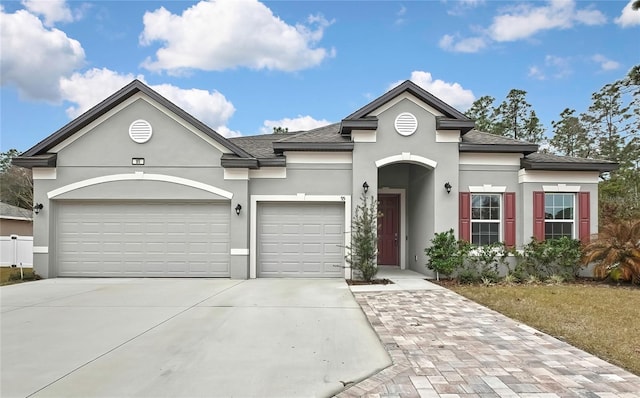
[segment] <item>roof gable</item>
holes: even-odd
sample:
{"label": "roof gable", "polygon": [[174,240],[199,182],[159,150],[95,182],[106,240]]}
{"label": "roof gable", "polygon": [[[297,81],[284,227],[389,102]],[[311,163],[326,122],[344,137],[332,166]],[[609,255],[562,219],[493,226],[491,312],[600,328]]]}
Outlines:
{"label": "roof gable", "polygon": [[56,146],[69,138],[137,93],[143,93],[169,110],[241,158],[251,158],[251,155],[219,134],[209,127],[140,81],[135,80],[107,98],[37,144],[23,153],[20,157],[16,158],[15,164],[27,167],[39,166],[33,162],[34,158],[43,155]]}
{"label": "roof gable", "polygon": [[341,122],[341,134],[350,134],[352,130],[373,130],[377,129],[377,117],[369,116],[376,110],[404,93],[409,93],[432,108],[443,114],[441,115],[436,115],[436,128],[440,130],[460,130],[463,135],[472,129],[475,124],[473,120],[411,81],[407,80],[345,118]]}

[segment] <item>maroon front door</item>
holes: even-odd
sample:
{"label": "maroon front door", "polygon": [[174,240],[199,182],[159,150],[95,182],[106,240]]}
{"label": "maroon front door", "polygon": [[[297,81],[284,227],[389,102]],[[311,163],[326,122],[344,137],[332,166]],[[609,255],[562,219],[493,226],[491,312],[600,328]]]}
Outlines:
{"label": "maroon front door", "polygon": [[379,225],[378,238],[378,265],[386,265],[399,266],[399,227],[400,223],[399,216],[400,195],[390,194],[380,194],[378,197],[379,204],[378,209],[382,216],[378,219]]}

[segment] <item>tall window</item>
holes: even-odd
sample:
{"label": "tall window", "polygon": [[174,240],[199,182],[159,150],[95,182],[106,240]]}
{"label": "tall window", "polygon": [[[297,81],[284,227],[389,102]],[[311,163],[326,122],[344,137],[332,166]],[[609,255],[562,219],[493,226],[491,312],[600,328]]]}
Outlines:
{"label": "tall window", "polygon": [[471,194],[471,244],[478,246],[488,245],[496,242],[500,242],[501,206],[501,194]]}
{"label": "tall window", "polygon": [[575,195],[570,193],[545,193],[545,239],[553,239],[565,236],[570,238],[574,238],[574,221]]}

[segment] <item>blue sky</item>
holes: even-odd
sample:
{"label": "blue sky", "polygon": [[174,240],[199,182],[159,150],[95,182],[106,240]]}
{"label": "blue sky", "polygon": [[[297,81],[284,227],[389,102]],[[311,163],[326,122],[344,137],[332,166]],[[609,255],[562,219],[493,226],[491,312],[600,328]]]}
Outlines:
{"label": "blue sky", "polygon": [[605,84],[623,77],[633,65],[640,63],[640,12],[631,10],[629,1],[546,1],[518,2],[478,0],[454,1],[236,1],[97,1],[2,1],[0,20],[1,37],[0,56],[1,96],[0,150],[26,150],[132,80],[138,78],[225,136],[250,135],[270,132],[273,126],[286,126],[292,131],[337,122],[377,97],[400,81],[410,79],[463,112],[482,95],[492,95],[499,104],[512,87],[528,91],[527,99],[550,133],[551,124],[566,106],[583,113],[589,105],[591,95]]}

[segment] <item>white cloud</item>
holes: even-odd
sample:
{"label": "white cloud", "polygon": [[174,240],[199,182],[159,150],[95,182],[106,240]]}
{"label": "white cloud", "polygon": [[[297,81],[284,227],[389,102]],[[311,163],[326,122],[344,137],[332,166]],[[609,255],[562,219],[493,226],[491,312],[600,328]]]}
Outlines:
{"label": "white cloud", "polygon": [[181,15],[173,14],[163,7],[151,12],[146,12],[143,18],[144,29],[140,36],[140,44],[146,45],[161,41],[162,47],[156,51],[156,60],[148,58],[142,65],[150,70],[166,70],[174,74],[188,69],[221,70],[238,67],[247,67],[253,69],[295,71],[318,65],[326,58],[334,55],[334,51],[315,46],[322,39],[324,31],[331,23],[321,16],[310,16],[304,24],[289,25],[273,14],[269,8],[255,0],[224,1],[218,0],[200,2],[184,11]]}
{"label": "white cloud", "polygon": [[[476,99],[475,96],[471,90],[465,89],[458,83],[449,83],[439,79],[434,80],[431,73],[423,71],[413,71],[410,80],[429,92],[438,98],[456,109],[464,111],[468,109]],[[392,88],[403,82],[402,81],[398,81],[391,85],[388,89]]]}
{"label": "white cloud", "polygon": [[[224,95],[217,91],[212,92],[200,89],[184,89],[168,84],[152,85],[150,87],[204,123],[215,129],[221,130],[220,127],[225,125],[235,112],[235,108],[232,103],[227,100]],[[227,129],[226,132],[232,132]]]}
{"label": "white cloud", "polygon": [[[136,78],[144,82],[144,77],[118,73],[105,68],[101,69],[95,68],[83,73],[75,73],[69,78],[61,78],[60,87],[63,98],[74,105],[67,109],[67,114],[71,119],[78,116],[126,85]],[[151,88],[224,136],[236,136],[241,134],[227,128],[226,124],[236,110],[233,104],[217,91],[210,91],[199,89],[184,89],[168,84],[150,85]]]}
{"label": "white cloud", "polygon": [[538,80],[544,80],[547,78],[546,77],[543,71],[537,66],[531,66],[529,69],[528,76],[534,78]]}
{"label": "white cloud", "polygon": [[46,28],[36,16],[25,10],[20,10],[10,14],[6,13],[0,5],[0,18],[2,22],[0,26],[0,48],[2,48],[2,57],[0,57],[0,80],[2,85],[8,84],[17,87],[20,96],[29,99],[50,101],[55,102],[60,100],[59,87],[58,83],[61,77],[69,76],[72,72],[83,65],[85,60],[85,53],[80,43],[76,40],[70,38],[63,32],[54,28]]}
{"label": "white cloud", "polygon": [[630,0],[625,7],[624,7],[620,16],[614,20],[616,24],[624,28],[631,27],[631,26],[640,25],[640,10],[633,10],[632,7],[633,0]]}
{"label": "white cloud", "polygon": [[452,2],[453,7],[447,11],[448,14],[456,16],[464,14],[469,10],[476,8],[485,3],[485,0],[461,0]]}
{"label": "white cloud", "polygon": [[402,4],[400,8],[396,13],[396,17],[395,24],[398,25],[402,25],[405,21],[405,17],[407,10],[407,8],[403,5]]}
{"label": "white cloud", "polygon": [[[62,98],[74,105],[67,108],[66,112],[69,118],[75,118],[111,95],[129,83],[137,77],[132,74],[123,75],[105,68],[100,69],[94,68],[82,73],[77,72],[68,78],[64,77],[60,79],[59,85]],[[142,76],[138,76],[139,79],[142,80]]]}
{"label": "white cloud", "polygon": [[499,42],[514,41],[528,38],[541,31],[555,29],[566,29],[572,27],[576,22],[588,25],[598,25],[606,23],[606,17],[599,10],[587,9],[576,10],[574,0],[553,0],[542,6],[534,6],[525,3],[504,9],[501,14],[494,17],[492,25],[487,30],[492,39]]}
{"label": "white cloud", "polygon": [[571,59],[568,57],[561,57],[553,55],[545,55],[544,66],[531,66],[528,72],[528,76],[539,80],[546,80],[550,77],[557,79],[561,79],[570,75],[574,72],[571,68]]}
{"label": "white cloud", "polygon": [[28,11],[34,14],[40,15],[44,17],[44,24],[49,27],[53,26],[56,22],[72,22],[75,18],[65,0],[22,0],[22,3]]}
{"label": "white cloud", "polygon": [[551,0],[543,5],[535,5],[528,3],[518,3],[514,5],[503,7],[493,19],[492,24],[486,28],[473,28],[477,31],[476,37],[462,38],[457,35],[444,35],[440,41],[440,47],[447,51],[472,53],[477,52],[494,42],[508,42],[527,39],[543,31],[557,29],[568,29],[577,24],[590,25],[601,25],[607,22],[606,16],[598,10],[591,8],[577,9],[575,0]]}
{"label": "white cloud", "polygon": [[478,52],[482,49],[487,46],[487,40],[482,37],[472,37],[460,39],[456,36],[448,35],[444,35],[439,42],[439,46],[443,49],[449,51],[455,52],[470,53],[474,53]]}
{"label": "white cloud", "polygon": [[614,70],[619,68],[621,64],[617,62],[609,59],[604,56],[600,54],[596,54],[591,57],[592,61],[598,63],[601,69],[601,70],[606,71]]}
{"label": "white cloud", "polygon": [[285,118],[278,120],[265,120],[260,130],[263,134],[272,133],[274,127],[279,127],[288,128],[288,132],[303,131],[309,130],[331,124],[331,122],[324,119],[320,120],[315,119],[309,115],[305,116],[300,115],[295,118]]}

